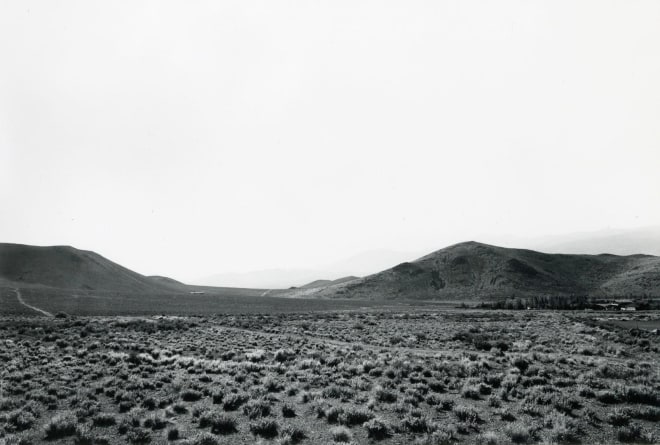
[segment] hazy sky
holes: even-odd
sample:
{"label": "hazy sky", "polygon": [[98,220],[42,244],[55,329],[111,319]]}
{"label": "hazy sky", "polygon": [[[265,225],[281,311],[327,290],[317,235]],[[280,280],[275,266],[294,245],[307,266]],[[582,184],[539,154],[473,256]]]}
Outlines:
{"label": "hazy sky", "polygon": [[139,272],[188,279],[213,273],[270,268],[317,267],[367,250],[430,251],[465,239],[491,240],[660,224],[660,1],[645,1],[385,1],[336,0],[320,1],[4,1],[0,5],[0,241],[43,245],[66,244],[96,251]]}

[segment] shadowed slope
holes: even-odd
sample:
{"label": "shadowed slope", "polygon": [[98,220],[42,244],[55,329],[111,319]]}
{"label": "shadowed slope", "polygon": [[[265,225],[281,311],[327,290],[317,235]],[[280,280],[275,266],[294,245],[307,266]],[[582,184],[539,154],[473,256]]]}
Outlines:
{"label": "shadowed slope", "polygon": [[442,249],[409,263],[403,263],[382,272],[346,283],[327,286],[309,296],[384,299],[443,299],[464,298],[485,299],[516,295],[520,296],[577,294],[594,296],[621,295],[632,295],[639,296],[660,294],[660,257],[642,255],[618,256],[605,254],[599,255],[577,255],[547,254],[530,250],[510,249],[473,242],[465,242]]}
{"label": "shadowed slope", "polygon": [[160,279],[143,276],[113,262],[93,252],[81,250],[68,246],[41,247],[15,244],[0,244],[0,280],[23,285],[40,285],[64,289],[80,289],[95,290],[99,289],[134,292],[149,292],[181,289],[182,284],[170,279]]}

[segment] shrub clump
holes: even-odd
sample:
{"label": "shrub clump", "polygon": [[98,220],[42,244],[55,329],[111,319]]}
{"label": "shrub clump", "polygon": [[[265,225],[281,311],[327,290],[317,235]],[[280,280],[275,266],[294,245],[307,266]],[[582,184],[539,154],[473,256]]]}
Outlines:
{"label": "shrub clump", "polygon": [[237,420],[231,417],[216,411],[206,411],[201,414],[199,420],[199,426],[202,428],[211,427],[211,431],[215,434],[230,434],[237,431]]}
{"label": "shrub clump", "polygon": [[282,430],[280,433],[280,444],[284,445],[289,444],[295,444],[303,440],[307,436],[304,430],[295,426],[287,425]]}
{"label": "shrub clump", "polygon": [[656,422],[660,421],[660,409],[651,407],[641,407],[637,408],[632,408],[625,411],[633,418],[646,420]]}
{"label": "shrub clump", "polygon": [[156,414],[152,414],[144,420],[143,425],[145,428],[149,428],[153,430],[159,430],[164,429],[167,425],[167,421],[163,418]]}
{"label": "shrub clump", "polygon": [[367,429],[368,437],[377,440],[381,440],[386,438],[392,435],[392,429],[388,423],[382,419],[378,418],[373,418],[362,425]]}
{"label": "shrub clump", "polygon": [[[414,445],[454,445],[457,440],[456,435],[456,431],[454,431],[452,427],[448,429],[441,429],[433,432],[427,435],[423,438],[416,441]],[[479,443],[479,438],[477,438],[477,443]]]}
{"label": "shrub clump", "polygon": [[115,416],[111,413],[100,413],[93,416],[92,422],[94,426],[103,427],[108,427],[114,425],[116,422]]}
{"label": "shrub clump", "polygon": [[179,433],[180,435],[178,428],[174,427],[167,430],[167,439],[170,441],[178,440],[179,438]]}
{"label": "shrub clump", "polygon": [[467,385],[462,388],[461,392],[461,396],[464,398],[479,400],[481,394],[477,385]]}
{"label": "shrub clump", "polygon": [[625,387],[618,389],[622,399],[631,404],[636,403],[656,406],[660,404],[660,394],[653,389],[652,387],[639,385],[638,386]]}
{"label": "shrub clump", "polygon": [[476,441],[476,445],[498,445],[502,443],[501,436],[500,438],[499,434],[493,431],[487,431],[477,436]]}
{"label": "shrub clump", "polygon": [[34,423],[36,419],[34,415],[30,412],[26,410],[16,410],[9,413],[8,418],[8,423],[11,427],[10,429],[14,431],[22,431],[31,428]]}
{"label": "shrub clump", "polygon": [[225,411],[233,411],[238,409],[242,405],[250,399],[244,394],[231,394],[224,398],[223,407]]}
{"label": "shrub clump", "polygon": [[522,372],[524,373],[530,365],[530,363],[526,358],[522,357],[516,357],[513,361],[513,365],[517,368]]}
{"label": "shrub clump", "polygon": [[243,412],[249,419],[253,420],[262,417],[268,417],[271,413],[270,405],[266,401],[262,400],[252,400],[243,406]]}
{"label": "shrub clump", "polygon": [[397,393],[393,391],[385,389],[381,387],[377,387],[375,391],[375,397],[378,401],[386,403],[393,403],[397,401],[398,397]]}
{"label": "shrub clump", "polygon": [[330,406],[325,412],[325,416],[327,420],[328,423],[337,423],[339,420],[340,415],[343,413],[343,408],[335,406]]}
{"label": "shrub clump", "polygon": [[85,425],[78,425],[76,428],[76,432],[75,437],[73,441],[74,445],[108,445],[111,443],[107,437],[95,435],[91,430],[89,426]]}
{"label": "shrub clump", "polygon": [[473,408],[468,406],[462,405],[457,405],[453,411],[455,416],[461,421],[465,422],[476,423],[480,421],[480,417],[477,411]]}
{"label": "shrub clump", "polygon": [[189,389],[182,392],[181,397],[182,400],[188,402],[192,402],[200,400],[202,397],[202,393],[198,391],[190,389]]}
{"label": "shrub clump", "polygon": [[217,438],[217,437],[210,433],[206,432],[201,432],[190,438],[185,440],[180,443],[183,445],[219,445],[220,443]]}
{"label": "shrub clump", "polygon": [[652,433],[647,432],[643,431],[639,425],[635,424],[632,424],[628,426],[621,427],[616,430],[617,438],[619,441],[627,443],[635,443],[639,444],[644,443],[655,443],[655,438]]}
{"label": "shrub clump", "polygon": [[619,397],[614,391],[609,390],[605,390],[603,391],[599,391],[596,395],[596,399],[601,402],[607,404],[611,404],[620,403],[621,401]]}
{"label": "shrub clump", "polygon": [[364,409],[358,408],[351,408],[346,410],[339,415],[339,423],[344,425],[351,426],[361,424],[373,418],[374,416],[372,412]]}
{"label": "shrub clump", "polygon": [[149,430],[142,428],[133,428],[127,432],[127,438],[130,443],[137,444],[143,444],[151,442],[151,434]]}
{"label": "shrub clump", "polygon": [[403,420],[401,426],[403,430],[408,431],[414,433],[421,433],[430,432],[432,429],[429,424],[426,418],[422,417],[416,417],[409,414]]}
{"label": "shrub clump", "polygon": [[351,432],[348,428],[341,426],[333,427],[330,432],[335,442],[340,442],[347,443],[352,441],[353,437]]}
{"label": "shrub clump", "polygon": [[275,352],[274,358],[276,362],[284,362],[290,360],[295,357],[295,353],[293,350],[289,349],[280,349]]}
{"label": "shrub clump", "polygon": [[551,427],[547,434],[547,435],[551,443],[576,443],[580,442],[581,430],[578,423],[572,418],[564,414],[556,412],[552,412],[546,419],[546,426]]}
{"label": "shrub clump", "polygon": [[612,411],[607,417],[607,421],[614,426],[624,426],[629,424],[630,420],[630,416],[627,410],[617,408]]}
{"label": "shrub clump", "polygon": [[279,426],[276,420],[268,419],[263,419],[261,420],[250,424],[249,429],[252,434],[266,438],[272,438],[277,436],[279,432]]}
{"label": "shrub clump", "polygon": [[284,404],[281,409],[283,417],[287,418],[291,418],[296,416],[296,413],[294,407],[289,404]]}
{"label": "shrub clump", "polygon": [[263,385],[266,390],[266,391],[274,393],[280,392],[284,390],[284,385],[279,382],[273,378],[269,377],[265,379],[264,380]]}
{"label": "shrub clump", "polygon": [[54,416],[45,426],[45,435],[47,439],[52,440],[74,435],[76,431],[76,427],[77,421],[75,416],[69,413],[65,413]]}
{"label": "shrub clump", "polygon": [[597,400],[603,403],[609,404],[613,404],[625,402],[633,404],[642,404],[655,406],[660,405],[660,395],[656,393],[653,388],[648,386],[639,385],[637,386],[620,386],[612,390],[607,390],[599,391],[596,395]]}
{"label": "shrub clump", "polygon": [[517,422],[506,426],[505,433],[510,440],[514,443],[519,444],[524,444],[532,442],[534,438],[534,434],[529,425],[527,425],[521,422]]}
{"label": "shrub clump", "polygon": [[219,389],[215,389],[211,394],[212,398],[212,403],[215,404],[220,404],[223,402],[224,396],[225,395],[223,390]]}

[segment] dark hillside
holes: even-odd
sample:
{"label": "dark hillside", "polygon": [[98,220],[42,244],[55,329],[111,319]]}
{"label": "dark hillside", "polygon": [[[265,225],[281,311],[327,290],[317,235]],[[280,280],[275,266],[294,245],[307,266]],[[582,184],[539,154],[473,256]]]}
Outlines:
{"label": "dark hillside", "polygon": [[39,285],[64,289],[77,289],[96,290],[100,289],[133,292],[151,292],[168,290],[181,285],[152,279],[134,272],[111,261],[93,252],[81,250],[68,246],[41,247],[16,244],[0,244],[0,280],[23,285]]}
{"label": "dark hillside", "polygon": [[409,263],[403,263],[382,272],[346,283],[327,286],[309,296],[326,297],[344,297],[378,299],[454,299],[458,298],[487,299],[515,296],[564,295],[613,296],[652,296],[660,294],[660,257],[642,255],[618,256],[605,254],[599,255],[579,255],[547,254],[530,250],[504,248],[473,242],[466,242],[442,249]]}

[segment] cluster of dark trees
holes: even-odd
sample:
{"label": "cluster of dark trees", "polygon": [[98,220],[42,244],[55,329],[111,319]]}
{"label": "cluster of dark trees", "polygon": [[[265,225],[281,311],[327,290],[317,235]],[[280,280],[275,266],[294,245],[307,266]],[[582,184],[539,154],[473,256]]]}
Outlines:
{"label": "cluster of dark trees", "polygon": [[[482,308],[515,310],[536,309],[571,310],[598,309],[598,307],[593,299],[584,295],[554,295],[550,296],[514,297],[487,303],[480,304]],[[647,310],[657,308],[660,303],[658,300],[641,299],[635,301],[634,307],[638,310]]]}

